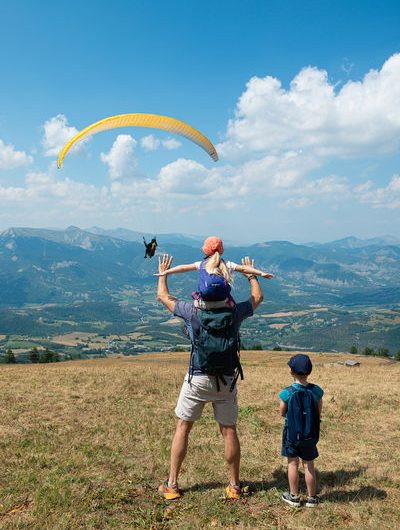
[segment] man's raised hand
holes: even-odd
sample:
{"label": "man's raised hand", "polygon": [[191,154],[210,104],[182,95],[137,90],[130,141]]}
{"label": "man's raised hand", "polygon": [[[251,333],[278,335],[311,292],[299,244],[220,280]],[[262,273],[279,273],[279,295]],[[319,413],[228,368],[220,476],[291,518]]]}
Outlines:
{"label": "man's raised hand", "polygon": [[165,276],[167,275],[166,271],[171,267],[173,256],[169,256],[168,254],[164,254],[163,257],[159,256],[158,261],[158,266],[159,272],[154,274],[154,276]]}
{"label": "man's raised hand", "polygon": [[[249,256],[245,256],[247,257],[241,259],[242,265],[245,266],[250,266],[254,268],[254,259],[250,259],[250,257]],[[251,273],[244,273],[245,272],[241,273],[246,277],[253,276],[255,275]]]}

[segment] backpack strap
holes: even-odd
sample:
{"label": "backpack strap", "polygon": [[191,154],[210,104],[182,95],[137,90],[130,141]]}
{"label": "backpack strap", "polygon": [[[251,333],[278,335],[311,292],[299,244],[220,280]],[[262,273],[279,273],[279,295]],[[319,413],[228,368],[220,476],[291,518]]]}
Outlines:
{"label": "backpack strap", "polygon": [[194,373],[193,359],[194,351],[194,341],[193,336],[194,338],[193,329],[190,321],[185,321],[186,328],[190,339],[191,341],[191,351],[189,365],[188,383],[190,384],[192,380]]}
{"label": "backpack strap", "polygon": [[192,380],[194,373],[194,369],[192,359],[193,361],[193,357],[194,349],[192,344],[191,350],[189,366],[189,370],[188,383],[190,384]]}
{"label": "backpack strap", "polygon": [[[235,369],[234,377],[231,384],[230,388],[230,392],[232,392],[236,384],[239,377],[243,380],[244,380],[243,370],[240,361],[240,346],[241,342],[240,333],[238,333],[238,342],[237,361],[238,363],[236,368]],[[233,311],[237,311],[236,306]]]}
{"label": "backpack strap", "polygon": [[218,393],[220,390],[220,380],[226,387],[227,383],[223,375],[216,375],[216,383]]}
{"label": "backpack strap", "polygon": [[242,381],[244,379],[242,367],[241,366],[239,361],[239,364],[235,371],[235,374],[233,378],[232,382],[230,386],[230,390],[228,391],[232,392],[236,384],[239,377],[239,375]]}

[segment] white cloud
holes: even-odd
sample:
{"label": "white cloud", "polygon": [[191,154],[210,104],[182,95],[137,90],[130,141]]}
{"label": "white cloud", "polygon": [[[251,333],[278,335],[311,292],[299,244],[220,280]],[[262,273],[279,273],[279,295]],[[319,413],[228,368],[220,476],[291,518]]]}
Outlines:
{"label": "white cloud", "polygon": [[260,159],[250,160],[236,170],[242,177],[246,184],[255,187],[254,191],[258,194],[261,193],[269,193],[271,189],[288,188],[293,187],[305,174],[319,166],[319,162],[314,158],[297,151],[289,151],[280,155],[268,155]]}
{"label": "white cloud", "polygon": [[168,138],[162,141],[162,145],[167,149],[169,150],[173,150],[177,149],[182,146],[181,142],[174,138]]}
{"label": "white cloud", "polygon": [[33,162],[33,158],[29,155],[28,155],[23,151],[17,151],[12,144],[5,144],[3,140],[0,139],[0,170],[8,170],[27,165]]}
{"label": "white cloud", "polygon": [[209,182],[208,184],[209,171],[201,164],[193,160],[179,159],[161,168],[159,175],[159,184],[162,189],[170,193],[187,194],[206,194],[209,190]]}
{"label": "white cloud", "polygon": [[160,146],[161,143],[159,139],[154,136],[154,135],[151,134],[141,138],[140,142],[142,147],[145,151],[152,151],[157,150]]}
{"label": "white cloud", "polygon": [[[59,113],[58,115],[47,120],[43,125],[44,133],[42,140],[45,156],[58,156],[62,148],[72,137],[78,133],[78,130],[74,127],[68,125],[68,121],[65,115]],[[79,143],[75,149],[76,150],[82,147],[83,143]]]}
{"label": "white cloud", "polygon": [[173,150],[177,149],[182,146],[181,142],[174,138],[168,138],[161,140],[154,136],[155,135],[150,134],[142,138],[140,141],[142,148],[146,151],[154,151],[158,149],[162,146],[169,150]]}
{"label": "white cloud", "polygon": [[388,153],[398,151],[400,146],[400,54],[395,54],[386,61],[380,70],[370,70],[360,82],[349,81],[336,92],[335,85],[329,81],[327,72],[313,67],[307,67],[301,70],[291,82],[289,90],[285,90],[279,80],[270,76],[262,78],[254,77],[247,83],[246,89],[238,100],[235,118],[229,121],[227,131],[227,140],[219,145],[217,149],[224,156],[232,158],[254,154],[273,153],[294,149],[307,149],[317,157],[334,156],[346,157],[353,156],[366,156],[376,153]]}
{"label": "white cloud", "polygon": [[6,186],[0,187],[0,197],[8,200],[10,205],[14,202],[21,202],[25,201],[29,208],[29,216],[36,210],[41,210],[42,205],[45,205],[44,217],[47,213],[47,209],[58,209],[59,213],[66,209],[81,211],[89,209],[94,212],[101,206],[102,200],[105,196],[105,188],[87,184],[67,178],[60,180],[56,178],[55,168],[52,164],[47,172],[29,172],[26,177],[25,182],[25,186],[21,187]]}
{"label": "white cloud", "polygon": [[313,203],[312,202],[309,198],[305,197],[300,197],[302,198],[292,198],[288,199],[283,203],[283,207],[290,209],[293,208],[299,209],[300,208],[304,208],[309,206]]}
{"label": "white cloud", "polygon": [[295,191],[304,195],[313,196],[324,196],[335,197],[342,201],[350,192],[350,189],[346,179],[334,176],[329,176],[311,181],[305,182]]}
{"label": "white cloud", "polygon": [[360,202],[369,204],[375,208],[382,208],[395,209],[400,208],[400,175],[394,175],[386,186],[380,187],[375,187],[373,182],[369,181],[355,188],[355,193]]}
{"label": "white cloud", "polygon": [[112,180],[116,180],[126,178],[130,178],[135,176],[137,171],[137,159],[134,151],[137,143],[135,139],[130,135],[120,134],[117,137],[108,153],[101,153],[100,157],[102,162],[108,165],[109,169],[109,175]]}
{"label": "white cloud", "polygon": [[[0,186],[0,198],[5,200],[8,201],[21,201],[26,199],[27,198],[26,189],[22,187],[4,186]],[[4,209],[4,204],[3,207]]]}
{"label": "white cloud", "polygon": [[[0,213],[0,219],[21,219],[28,210],[31,220],[44,219],[44,224],[69,224],[79,222],[98,224],[111,218],[133,227],[137,220],[141,223],[153,222],[163,226],[168,213],[169,230],[182,222],[182,214],[195,212],[193,225],[201,215],[209,225],[218,219],[218,212],[223,209],[227,220],[230,209],[250,215],[260,221],[281,214],[276,224],[281,226],[311,218],[319,206],[329,210],[347,201],[347,205],[365,204],[364,209],[371,213],[372,208],[400,209],[400,176],[396,175],[386,184],[377,184],[372,180],[355,187],[351,183],[352,179],[329,174],[337,171],[363,179],[381,168],[384,157],[376,157],[366,173],[366,164],[355,163],[349,168],[346,161],[337,163],[330,159],[398,152],[400,134],[400,84],[400,54],[390,57],[379,71],[372,70],[360,81],[334,85],[325,71],[310,67],[301,70],[286,90],[278,79],[253,77],[238,101],[236,115],[228,124],[226,140],[218,147],[221,154],[231,159],[229,163],[210,164],[179,158],[161,168],[158,174],[151,178],[139,174],[136,153],[137,141],[130,135],[119,135],[108,152],[101,153],[100,158],[108,168],[110,180],[107,186],[95,186],[58,174],[52,166],[47,172],[28,172],[24,185],[0,186],[4,207]],[[44,123],[43,147],[47,156],[58,155],[63,145],[78,130],[68,125],[66,116],[58,115]],[[31,157],[0,141],[0,167],[16,167],[32,161]],[[151,134],[140,139],[143,150],[176,149],[182,144],[173,137],[163,139]],[[288,209],[282,215],[281,206]]]}
{"label": "white cloud", "polygon": [[342,202],[343,200],[352,196],[352,191],[346,179],[334,175],[313,180],[304,180],[298,183],[298,185],[289,190],[286,191],[293,196],[283,202],[283,207],[303,208],[312,205],[315,200],[321,201],[326,199],[329,203],[338,202]]}

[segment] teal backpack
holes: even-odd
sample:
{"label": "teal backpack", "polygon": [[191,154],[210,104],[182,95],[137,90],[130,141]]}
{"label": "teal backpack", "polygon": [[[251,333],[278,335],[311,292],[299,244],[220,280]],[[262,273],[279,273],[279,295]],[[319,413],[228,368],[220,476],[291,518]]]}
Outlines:
{"label": "teal backpack", "polygon": [[240,361],[240,338],[236,327],[234,323],[234,314],[237,309],[224,308],[212,310],[198,310],[198,316],[200,323],[199,335],[195,339],[195,349],[197,356],[197,364],[202,371],[209,375],[216,376],[217,386],[218,392],[220,389],[219,381],[226,385],[224,375],[233,374],[234,376],[230,389],[231,392],[236,384],[239,375],[243,380],[243,373]]}

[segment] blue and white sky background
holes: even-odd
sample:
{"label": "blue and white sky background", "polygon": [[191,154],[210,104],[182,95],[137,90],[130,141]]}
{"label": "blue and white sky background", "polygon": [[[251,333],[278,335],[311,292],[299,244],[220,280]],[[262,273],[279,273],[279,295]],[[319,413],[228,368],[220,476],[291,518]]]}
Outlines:
{"label": "blue and white sky background", "polygon": [[[0,0],[0,229],[16,226],[52,227],[81,226],[123,227],[145,232],[177,232],[207,235],[216,233],[229,240],[247,242],[285,239],[297,242],[326,241],[352,235],[364,238],[400,233],[400,2],[389,0],[284,1],[134,0],[72,0],[66,3],[43,0]],[[199,147],[180,137],[149,129],[129,128],[100,133],[65,158],[63,170],[56,170],[56,159],[63,144],[76,132],[104,117],[127,112],[147,112],[174,116],[201,130],[217,147],[221,160],[216,164]]]}

